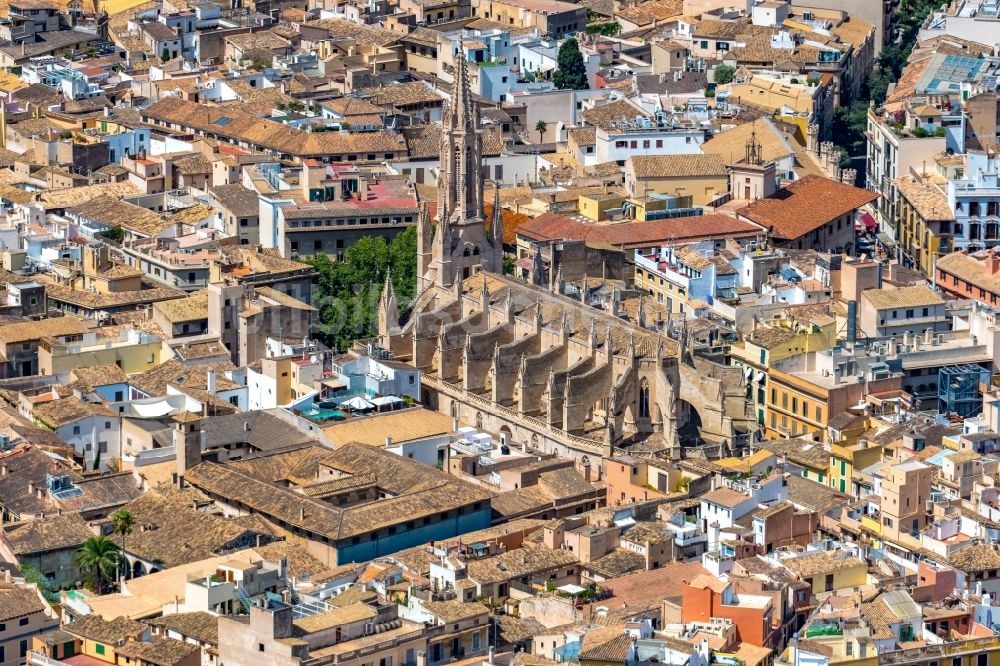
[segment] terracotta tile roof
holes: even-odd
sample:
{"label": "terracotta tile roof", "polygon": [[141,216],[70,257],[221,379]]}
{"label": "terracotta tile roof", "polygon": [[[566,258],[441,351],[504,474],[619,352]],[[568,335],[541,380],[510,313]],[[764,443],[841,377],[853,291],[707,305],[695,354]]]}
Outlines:
{"label": "terracotta tile roof", "polygon": [[117,414],[102,404],[84,402],[73,396],[66,397],[36,404],[32,412],[33,417],[41,423],[54,429],[70,423],[94,416],[105,416],[113,419]]}
{"label": "terracotta tile roof", "polygon": [[822,552],[810,555],[802,555],[781,560],[782,564],[791,571],[801,577],[809,577],[826,574],[855,567],[866,567],[865,562],[852,556],[844,556],[827,552]]}
{"label": "terracotta tile roof", "polygon": [[627,7],[619,9],[616,15],[634,24],[641,26],[651,24],[654,20],[661,21],[677,17],[683,14],[683,0],[652,0],[632,7]]}
{"label": "terracotta tile roof", "polygon": [[122,200],[115,196],[106,195],[95,197],[67,210],[67,214],[105,224],[111,227],[120,226],[124,229],[148,236],[154,235],[169,227],[170,223],[163,219],[160,215],[140,206]]}
{"label": "terracotta tile roof", "polygon": [[276,562],[281,558],[286,558],[288,565],[289,575],[296,579],[303,580],[311,579],[329,571],[329,567],[308,552],[305,547],[289,541],[276,541],[269,544],[255,547],[254,551],[269,562]]}
{"label": "terracotta tile roof", "polygon": [[322,459],[323,465],[348,473],[370,471],[376,474],[380,485],[395,496],[351,507],[339,508],[285,488],[280,488],[251,476],[238,465],[199,464],[188,472],[188,482],[211,493],[241,502],[259,513],[329,538],[339,539],[367,533],[403,520],[438,514],[449,509],[488,498],[490,494],[485,490],[441,473],[429,474],[425,465],[359,444],[348,444]]}
{"label": "terracotta tile roof", "polygon": [[787,142],[778,129],[768,118],[756,123],[744,123],[733,128],[717,134],[701,145],[702,152],[720,156],[730,164],[742,159],[746,156],[746,146],[751,134],[755,134],[761,146],[761,157],[768,162],[785,158],[794,153],[795,149]]}
{"label": "terracotta tile roof", "polygon": [[460,622],[489,614],[489,607],[477,602],[469,603],[458,600],[448,600],[446,601],[426,601],[421,604],[424,609],[446,623]]}
{"label": "terracotta tile roof", "polygon": [[0,342],[8,345],[40,340],[41,338],[83,334],[89,330],[80,319],[74,316],[67,316],[63,317],[55,317],[34,321],[0,326]]}
{"label": "terracotta tile roof", "polygon": [[195,321],[208,318],[208,305],[207,290],[203,289],[191,293],[184,297],[160,302],[153,304],[153,309],[163,314],[170,323],[177,323]]}
{"label": "terracotta tile roof", "polygon": [[171,359],[161,364],[129,379],[131,385],[149,396],[162,396],[167,394],[167,384],[180,387],[207,388],[207,374],[209,370],[215,370],[218,380],[226,379],[224,373],[236,369],[230,360],[192,364],[186,364],[177,359]]}
{"label": "terracotta tile roof", "polygon": [[[218,646],[218,616],[202,611],[167,615],[147,621],[152,627],[159,627],[176,632],[186,637],[192,638],[200,642],[215,646]],[[261,549],[255,549],[259,553]]]}
{"label": "terracotta tile roof", "polygon": [[14,555],[22,555],[68,549],[75,550],[88,538],[95,535],[78,512],[68,512],[61,515],[46,517],[4,527],[4,535]]}
{"label": "terracotta tile roof", "polygon": [[899,192],[913,208],[918,215],[926,221],[955,221],[955,216],[950,207],[947,196],[939,188],[932,184],[925,184],[917,182],[912,176],[907,175],[896,179],[895,183]]}
{"label": "terracotta tile roof", "polygon": [[79,187],[46,190],[40,194],[40,201],[46,210],[65,209],[80,205],[105,195],[116,199],[122,197],[135,195],[140,193],[139,188],[128,180],[115,182],[101,183]]}
{"label": "terracotta tile roof", "polygon": [[471,580],[483,585],[517,579],[534,574],[576,565],[579,561],[571,552],[563,550],[553,550],[544,545],[526,544],[521,547],[495,556],[467,562],[468,575]]}
{"label": "terracotta tile roof", "polygon": [[661,220],[607,224],[597,224],[583,219],[550,212],[541,215],[520,226],[517,235],[533,240],[583,240],[589,243],[605,244],[628,249],[657,246],[670,242],[688,242],[699,239],[735,237],[740,238],[755,235],[761,231],[760,227],[750,222],[722,214],[711,214],[695,217],[685,217]]}
{"label": "terracotta tile roof", "polygon": [[407,409],[375,416],[349,419],[322,429],[324,433],[334,446],[350,442],[357,442],[372,446],[382,447],[385,443],[387,436],[391,436],[395,442],[403,442],[452,432],[453,423],[451,418],[439,412],[425,409]]}
{"label": "terracotta tile roof", "polygon": [[45,612],[48,608],[47,604],[42,599],[38,591],[34,589],[0,581],[0,623],[28,616],[33,614]]}
{"label": "terracotta tile roof", "polygon": [[616,548],[603,556],[584,565],[583,568],[597,573],[607,579],[615,578],[620,576],[645,570],[645,559],[641,554],[625,548]]}
{"label": "terracotta tile roof", "polygon": [[122,617],[111,620],[106,620],[102,617],[97,615],[88,615],[68,624],[63,624],[63,630],[74,635],[102,643],[114,645],[120,639],[134,639],[142,635],[145,630],[145,625],[137,621]]}
{"label": "terracotta tile roof", "polygon": [[141,495],[123,507],[135,516],[137,526],[125,545],[127,551],[146,562],[155,563],[157,568],[164,569],[206,559],[254,545],[259,534],[267,542],[273,538],[274,529],[258,516],[230,519],[206,513],[194,507],[200,503],[207,503],[203,495],[190,487],[181,492],[172,487],[161,487]]}
{"label": "terracotta tile roof", "polygon": [[731,508],[748,501],[750,497],[740,492],[730,488],[725,487],[721,487],[704,494],[701,499],[712,503]]}
{"label": "terracotta tile roof", "polygon": [[294,620],[294,626],[301,632],[308,634],[332,628],[375,618],[378,614],[374,608],[361,602],[340,606],[312,616],[307,616]]}
{"label": "terracotta tile roof", "polygon": [[196,652],[200,652],[200,647],[187,642],[165,637],[160,638],[153,638],[150,642],[140,641],[126,641],[124,645],[115,647],[115,652],[120,656],[133,659],[139,664],[154,666],[173,666],[185,661],[191,655]]}
{"label": "terracotta tile roof", "polygon": [[713,154],[690,154],[688,155],[634,155],[629,158],[637,178],[655,178],[700,177],[709,176],[724,177],[728,174],[725,163],[721,156]]}
{"label": "terracotta tile roof", "polygon": [[606,129],[610,129],[613,122],[618,123],[624,118],[629,124],[633,123],[636,116],[651,118],[651,114],[635,104],[625,99],[619,99],[584,111],[580,114],[583,121],[595,127]]}
{"label": "terracotta tile roof", "polygon": [[931,306],[943,304],[945,300],[938,294],[925,285],[917,285],[908,287],[896,288],[870,289],[862,291],[862,298],[866,300],[877,310],[896,308],[901,308]]}
{"label": "terracotta tile roof", "polygon": [[17,516],[25,514],[37,514],[44,511],[55,511],[59,506],[47,493],[40,499],[35,492],[29,492],[29,484],[44,489],[48,474],[69,476],[71,482],[78,483],[82,478],[66,464],[48,455],[39,447],[21,443],[10,451],[0,455],[0,462],[5,466],[7,473],[0,477],[0,504],[9,512]]}
{"label": "terracotta tile roof", "polygon": [[168,287],[158,287],[133,291],[128,291],[101,293],[75,289],[71,286],[50,284],[46,286],[46,296],[52,300],[72,304],[90,310],[99,310],[131,306],[147,305],[155,302],[184,297],[184,292]]}
{"label": "terracotta tile roof", "polygon": [[392,31],[375,26],[366,25],[340,18],[328,18],[309,21],[302,24],[303,27],[314,28],[319,28],[327,31],[329,39],[338,40],[353,40],[359,44],[372,44],[382,46],[386,46],[395,42],[404,36]]}
{"label": "terracotta tile roof", "polygon": [[975,287],[980,288],[992,293],[1000,293],[1000,273],[990,273],[989,258],[987,253],[954,252],[937,257],[937,268],[969,283]]}
{"label": "terracotta tile roof", "polygon": [[[796,239],[818,228],[875,200],[878,196],[871,191],[844,184],[823,176],[808,175],[783,187],[770,197],[754,201],[739,210],[739,215],[759,224],[772,229],[772,234],[778,238],[788,240]],[[824,202],[822,206],[816,206],[817,201]]]}
{"label": "terracotta tile roof", "polygon": [[965,573],[981,572],[992,569],[1000,569],[1000,551],[995,544],[975,543],[962,548],[946,560],[948,564]]}
{"label": "terracotta tile roof", "polygon": [[143,110],[143,119],[164,122],[199,131],[232,138],[259,148],[302,157],[324,157],[374,153],[381,159],[385,153],[402,153],[405,149],[402,136],[395,132],[308,132],[274,121],[257,117],[226,105],[211,107],[174,97],[165,97]]}
{"label": "terracotta tile roof", "polygon": [[639,613],[648,608],[660,608],[663,600],[680,599],[685,581],[693,580],[697,575],[710,573],[698,561],[682,563],[672,563],[655,570],[635,573],[604,582],[601,586],[613,592],[613,598],[601,602],[610,608],[620,608],[624,606],[630,613]]}
{"label": "terracotta tile roof", "polygon": [[626,658],[633,644],[631,636],[621,633],[610,640],[581,650],[579,654],[579,660],[596,661],[618,663],[626,663]]}

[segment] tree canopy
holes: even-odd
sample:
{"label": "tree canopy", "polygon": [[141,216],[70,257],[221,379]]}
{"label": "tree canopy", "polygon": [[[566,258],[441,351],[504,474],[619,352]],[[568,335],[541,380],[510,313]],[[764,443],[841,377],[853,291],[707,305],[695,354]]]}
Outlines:
{"label": "tree canopy", "polygon": [[84,575],[94,591],[100,594],[104,593],[119,564],[121,556],[118,546],[106,536],[95,536],[85,540],[75,555],[74,561]]}
{"label": "tree canopy", "polygon": [[568,38],[560,47],[557,58],[557,69],[552,78],[557,88],[562,89],[582,90],[589,88],[584,60],[576,38]]}
{"label": "tree canopy", "polygon": [[319,310],[319,329],[325,343],[339,350],[347,349],[354,340],[373,336],[376,332],[378,307],[387,268],[391,273],[392,283],[400,310],[404,308],[415,298],[416,280],[416,228],[409,227],[388,243],[383,237],[364,237],[346,250],[343,261],[333,261],[326,254],[300,259],[313,266],[319,274],[316,283],[317,295],[315,305]]}
{"label": "tree canopy", "polygon": [[734,67],[727,65],[719,65],[714,69],[713,76],[713,81],[717,84],[727,84],[732,82],[736,71]]}

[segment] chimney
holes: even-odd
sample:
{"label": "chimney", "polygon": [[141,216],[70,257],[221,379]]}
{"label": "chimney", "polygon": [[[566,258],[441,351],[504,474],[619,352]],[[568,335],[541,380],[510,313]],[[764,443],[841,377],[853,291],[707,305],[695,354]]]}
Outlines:
{"label": "chimney", "polygon": [[1000,269],[1000,257],[998,257],[995,250],[990,252],[988,259],[988,270],[990,275],[995,275]]}
{"label": "chimney", "polygon": [[6,462],[3,462],[0,466],[0,477],[6,477],[8,474],[8,468]]}
{"label": "chimney", "polygon": [[30,495],[34,494],[35,490],[35,486],[34,481],[29,481],[28,484],[28,489],[29,495]]}

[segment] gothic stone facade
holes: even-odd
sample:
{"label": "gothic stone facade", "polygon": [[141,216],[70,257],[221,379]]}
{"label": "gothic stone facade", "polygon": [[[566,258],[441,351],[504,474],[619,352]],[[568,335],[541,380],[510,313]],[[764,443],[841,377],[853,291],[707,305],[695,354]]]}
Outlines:
{"label": "gothic stone facade", "polygon": [[387,279],[379,309],[380,344],[422,371],[423,400],[431,407],[507,438],[509,444],[598,462],[620,445],[651,439],[675,457],[683,455],[678,429],[693,418],[706,440],[721,442],[746,425],[746,409],[739,369],[727,368],[693,357],[683,333],[679,342],[659,335],[636,322],[565,295],[561,278],[547,289],[502,275],[502,227],[497,200],[491,221],[484,220],[479,113],[469,94],[464,58],[457,56],[455,97],[444,120],[436,222],[433,228],[425,205],[418,226],[418,296],[402,326],[395,297]]}

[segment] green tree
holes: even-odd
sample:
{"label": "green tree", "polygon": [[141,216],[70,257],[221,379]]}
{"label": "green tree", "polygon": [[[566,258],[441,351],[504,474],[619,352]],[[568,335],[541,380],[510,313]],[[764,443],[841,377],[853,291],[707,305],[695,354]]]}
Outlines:
{"label": "green tree", "polygon": [[732,82],[736,71],[734,67],[727,65],[719,65],[714,69],[713,76],[713,81],[719,85],[731,83]]}
{"label": "green tree", "polygon": [[45,576],[37,567],[29,564],[22,564],[20,567],[20,573],[25,582],[36,587],[43,596],[51,603],[59,603],[58,595],[53,593],[50,581]]}
{"label": "green tree", "polygon": [[334,261],[324,254],[302,259],[317,271],[317,302],[313,304],[319,309],[319,332],[327,344],[338,349],[347,349],[355,339],[370,337],[376,333],[378,306],[387,268],[390,272],[398,305],[402,311],[415,297],[416,281],[416,229],[410,226],[388,243],[381,237],[363,237],[345,252],[343,261]]}
{"label": "green tree", "polygon": [[[134,515],[128,510],[122,509],[112,514],[111,519],[113,523],[113,533],[120,536],[121,540],[120,550],[123,555],[125,552],[125,542],[126,536],[132,534],[134,525],[136,523]],[[128,568],[127,563],[123,556],[122,560],[125,564],[123,576],[123,580],[128,578]]]}
{"label": "green tree", "polygon": [[511,275],[514,273],[515,265],[515,261],[513,257],[506,255],[504,255],[502,262],[502,268],[503,274],[507,275]]}
{"label": "green tree", "polygon": [[589,88],[583,57],[576,38],[568,38],[560,47],[557,58],[557,69],[552,78],[557,88],[562,89],[582,90]]}
{"label": "green tree", "polygon": [[74,557],[74,562],[85,576],[92,589],[99,594],[103,594],[107,588],[108,581],[112,578],[121,558],[120,552],[117,545],[106,536],[95,536],[85,540]]}
{"label": "green tree", "polygon": [[867,124],[868,105],[864,102],[859,101],[847,106],[842,106],[835,109],[832,125],[832,135],[837,138],[838,145],[850,156],[865,155],[867,139],[865,135]]}
{"label": "green tree", "polygon": [[539,133],[539,143],[542,143],[544,140],[544,136],[548,128],[546,120],[538,120],[535,126],[535,131]]}
{"label": "green tree", "polygon": [[99,234],[103,237],[119,243],[124,239],[124,231],[120,224],[113,227]]}
{"label": "green tree", "polygon": [[164,63],[170,60],[170,52],[168,48],[164,46],[161,52],[161,61]]}

